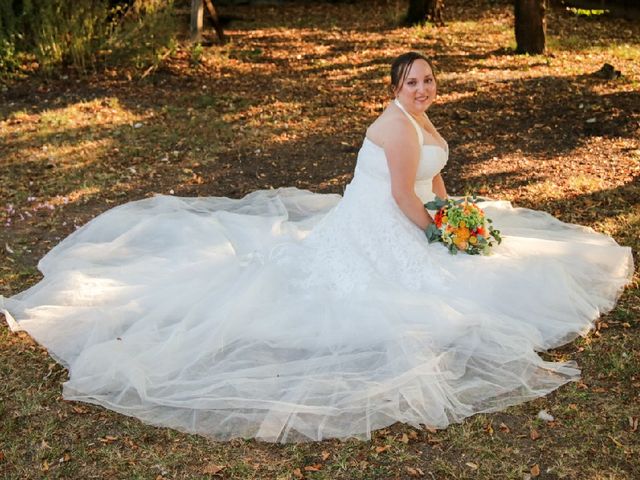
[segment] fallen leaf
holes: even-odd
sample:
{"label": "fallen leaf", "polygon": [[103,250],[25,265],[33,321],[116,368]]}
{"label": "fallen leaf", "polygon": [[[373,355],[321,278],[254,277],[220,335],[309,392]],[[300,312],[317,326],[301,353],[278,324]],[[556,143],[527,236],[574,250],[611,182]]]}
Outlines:
{"label": "fallen leaf", "polygon": [[48,472],[50,468],[50,466],[49,464],[46,460],[42,463],[41,467],[41,471],[46,472]]}
{"label": "fallen leaf", "polygon": [[300,468],[297,468],[292,472],[294,477],[299,479],[303,479],[304,477],[304,476],[301,471]]}
{"label": "fallen leaf", "polygon": [[530,438],[535,441],[541,437],[540,433],[535,429],[532,429],[530,433]]}
{"label": "fallen leaf", "polygon": [[479,468],[478,465],[472,462],[467,462],[466,465],[472,469],[476,470],[477,469]]}
{"label": "fallen leaf", "polygon": [[425,474],[424,473],[420,468],[406,467],[407,473],[412,477],[421,477]]}
{"label": "fallen leaf", "polygon": [[[633,432],[637,431],[639,422],[639,417],[634,416],[630,416],[628,420],[629,420],[629,424],[631,429]],[[1,457],[0,459],[1,461]]]}
{"label": "fallen leaf", "polygon": [[325,461],[330,457],[330,453],[326,451],[323,451],[321,455],[323,461]]}
{"label": "fallen leaf", "polygon": [[225,466],[223,465],[219,465],[211,463],[209,464],[203,468],[202,472],[205,474],[214,475],[224,470]]}
{"label": "fallen leaf", "polygon": [[322,465],[320,464],[312,464],[314,465],[306,466],[305,465],[304,470],[307,471],[320,471],[322,467]]}
{"label": "fallen leaf", "polygon": [[414,430],[410,430],[408,434],[409,438],[413,440],[417,440],[418,438],[418,432]]}
{"label": "fallen leaf", "polygon": [[532,478],[538,477],[540,474],[540,468],[538,464],[536,464],[532,466],[530,470],[530,475],[531,473]]}
{"label": "fallen leaf", "polygon": [[484,427],[484,429],[488,434],[492,436],[494,434],[494,430],[491,422]]}
{"label": "fallen leaf", "polygon": [[0,453],[0,462],[3,462],[5,460],[5,456],[3,452],[1,450]]}
{"label": "fallen leaf", "polygon": [[375,448],[375,452],[378,453],[382,453],[390,449],[391,448],[390,445],[385,445],[383,446],[379,446]]}
{"label": "fallen leaf", "polygon": [[502,423],[500,423],[499,427],[502,432],[506,433],[510,433],[510,429],[509,428],[506,424]]}
{"label": "fallen leaf", "polygon": [[401,438],[400,441],[405,444],[408,444],[409,442],[409,438],[407,434],[405,433],[403,433]]}

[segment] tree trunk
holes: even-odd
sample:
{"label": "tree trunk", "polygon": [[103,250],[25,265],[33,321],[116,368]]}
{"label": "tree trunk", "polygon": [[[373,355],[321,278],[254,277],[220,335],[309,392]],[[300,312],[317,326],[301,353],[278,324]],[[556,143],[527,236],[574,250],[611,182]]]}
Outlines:
{"label": "tree trunk", "polygon": [[219,17],[215,8],[211,0],[204,0],[208,11],[211,17],[214,28],[221,43],[225,43],[225,38],[224,33]]}
{"label": "tree trunk", "polygon": [[545,39],[546,29],[545,16],[546,4],[545,0],[515,0],[515,34],[517,46],[517,53],[536,54],[542,54],[545,50]]}
{"label": "tree trunk", "polygon": [[190,25],[191,41],[195,43],[201,42],[202,38],[203,23],[204,13],[204,8],[203,0],[191,0],[191,23]]}
{"label": "tree trunk", "polygon": [[406,25],[414,25],[428,21],[432,21],[435,25],[444,26],[443,16],[444,6],[444,0],[409,0],[409,6],[405,21]]}

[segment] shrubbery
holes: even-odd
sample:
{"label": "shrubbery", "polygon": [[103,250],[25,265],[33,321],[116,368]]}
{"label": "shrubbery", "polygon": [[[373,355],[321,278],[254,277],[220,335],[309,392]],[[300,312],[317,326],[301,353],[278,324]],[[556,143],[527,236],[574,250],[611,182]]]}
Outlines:
{"label": "shrubbery", "polygon": [[30,64],[46,71],[61,65],[71,66],[81,71],[96,67],[100,63],[132,58],[137,67],[153,63],[158,57],[160,50],[170,45],[176,33],[173,12],[173,2],[156,0],[0,0],[0,74],[18,70],[21,65]]}

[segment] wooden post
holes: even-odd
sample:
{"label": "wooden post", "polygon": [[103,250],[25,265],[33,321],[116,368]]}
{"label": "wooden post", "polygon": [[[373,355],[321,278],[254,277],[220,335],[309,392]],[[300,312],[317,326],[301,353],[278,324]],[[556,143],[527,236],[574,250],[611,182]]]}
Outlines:
{"label": "wooden post", "polygon": [[191,41],[195,43],[201,42],[202,38],[203,23],[204,13],[203,4],[203,0],[191,0],[191,26],[190,30],[191,34]]}

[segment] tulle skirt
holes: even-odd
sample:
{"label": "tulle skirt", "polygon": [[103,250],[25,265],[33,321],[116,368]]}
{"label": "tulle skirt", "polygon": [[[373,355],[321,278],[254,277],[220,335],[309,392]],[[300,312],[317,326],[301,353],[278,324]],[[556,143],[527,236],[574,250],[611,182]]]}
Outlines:
{"label": "tulle skirt", "polygon": [[0,301],[12,330],[26,330],[69,370],[70,378],[64,385],[64,398],[98,404],[144,421],[222,440],[240,437],[282,442],[346,437],[369,438],[373,430],[396,422],[442,428],[477,412],[490,412],[543,395],[580,375],[575,363],[544,362],[536,352],[562,344],[590,329],[595,318],[612,307],[634,271],[630,249],[591,229],[563,223],[545,213],[512,207],[508,202],[484,202],[483,207],[505,238],[490,256],[450,255],[442,245],[427,243],[423,233],[404,217],[392,201],[362,201],[355,184],[342,196],[314,193],[293,188],[257,191],[241,199],[159,196],[119,206],[100,215],[59,244],[38,263],[45,278],[27,291]]}

